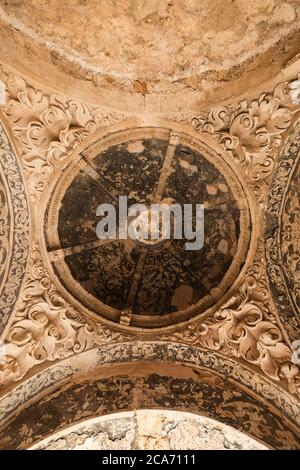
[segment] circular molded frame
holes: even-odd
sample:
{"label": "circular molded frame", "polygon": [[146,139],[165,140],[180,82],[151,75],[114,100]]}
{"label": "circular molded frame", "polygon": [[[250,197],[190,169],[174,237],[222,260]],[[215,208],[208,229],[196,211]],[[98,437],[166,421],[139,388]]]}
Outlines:
{"label": "circular molded frame", "polygon": [[[83,153],[86,159],[92,158],[112,146],[133,140],[139,140],[147,138],[159,138],[168,139],[171,133],[177,133],[180,144],[185,145],[201,154],[219,170],[228,183],[240,210],[240,234],[238,242],[238,248],[231,265],[221,282],[210,294],[201,299],[199,303],[182,310],[163,316],[132,315],[130,325],[119,324],[120,328],[130,329],[170,327],[179,324],[192,321],[200,316],[206,316],[214,312],[229,298],[233,291],[240,282],[253,254],[253,248],[256,243],[256,231],[252,229],[254,225],[255,212],[251,197],[244,181],[237,173],[233,163],[228,155],[219,148],[215,142],[207,136],[200,135],[187,126],[158,120],[146,126],[142,120],[133,120],[120,126],[115,126],[104,132],[95,134],[80,145],[68,158],[63,171],[57,171],[56,176],[50,184],[43,201],[43,211],[47,243],[50,248],[50,254],[47,250],[44,232],[43,236],[44,242],[42,249],[50,275],[61,293],[75,308],[89,315],[95,320],[118,324],[121,315],[120,311],[109,306],[96,299],[83,288],[73,277],[67,265],[63,259],[51,255],[51,250],[60,250],[60,243],[57,228],[60,204],[65,192],[79,170],[79,162]],[[52,265],[55,260],[55,269]],[[63,279],[63,285],[59,277]]]}

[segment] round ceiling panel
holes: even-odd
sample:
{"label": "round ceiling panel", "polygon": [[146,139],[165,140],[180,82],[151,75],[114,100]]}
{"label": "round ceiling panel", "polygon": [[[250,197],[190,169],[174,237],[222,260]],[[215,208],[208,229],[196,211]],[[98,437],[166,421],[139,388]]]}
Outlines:
{"label": "round ceiling panel", "polygon": [[232,169],[215,151],[193,137],[164,128],[138,128],[115,133],[94,143],[82,151],[62,175],[52,194],[47,210],[46,237],[47,248],[56,278],[74,298],[96,315],[125,325],[153,328],[177,323],[206,311],[224,296],[238,276],[248,252],[251,230],[250,215],[243,189]]}

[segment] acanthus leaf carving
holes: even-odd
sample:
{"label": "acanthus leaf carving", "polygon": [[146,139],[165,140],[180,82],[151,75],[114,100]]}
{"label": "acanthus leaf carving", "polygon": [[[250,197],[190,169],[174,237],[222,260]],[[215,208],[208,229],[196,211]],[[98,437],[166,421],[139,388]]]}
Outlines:
{"label": "acanthus leaf carving", "polygon": [[273,93],[262,93],[257,100],[248,101],[244,100],[235,107],[230,106],[209,112],[205,120],[194,118],[193,124],[196,129],[205,132],[216,135],[222,147],[231,154],[234,160],[245,168],[246,174],[251,182],[255,182],[259,180],[263,180],[269,177],[273,169],[274,155],[280,144],[282,139],[282,135],[290,125],[293,108],[287,88],[287,83],[281,83],[275,89]]}
{"label": "acanthus leaf carving", "polygon": [[0,384],[2,385],[22,379],[31,368],[47,361],[55,361],[86,350],[98,345],[114,342],[121,338],[125,339],[130,337],[111,330],[103,325],[85,319],[77,312],[59,295],[51,281],[43,264],[37,243],[35,244],[28,268],[28,273],[23,292],[13,323],[2,346],[3,356],[0,365]]}
{"label": "acanthus leaf carving", "polygon": [[75,148],[89,133],[125,118],[122,114],[87,105],[73,99],[67,98],[56,93],[45,93],[29,85],[23,78],[5,72],[4,77],[7,87],[7,103],[3,108],[4,113],[10,123],[20,150],[30,195],[34,200],[43,190],[49,177],[59,164],[60,166],[68,156],[69,152]]}
{"label": "acanthus leaf carving", "polygon": [[179,121],[183,120],[189,122],[196,131],[213,136],[221,146],[244,171],[245,176],[259,201],[263,202],[274,166],[275,159],[282,142],[284,134],[290,125],[294,114],[299,108],[299,104],[296,98],[299,93],[298,80],[287,82],[278,83],[273,92],[263,93],[257,99],[249,100],[243,100],[238,103],[217,107],[208,112],[202,112],[197,115],[193,114],[187,114],[183,116],[168,116],[172,120]]}

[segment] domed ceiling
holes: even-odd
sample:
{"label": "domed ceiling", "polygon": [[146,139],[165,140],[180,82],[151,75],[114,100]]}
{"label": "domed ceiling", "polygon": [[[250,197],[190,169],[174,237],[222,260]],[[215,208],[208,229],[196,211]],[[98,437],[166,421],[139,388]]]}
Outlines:
{"label": "domed ceiling", "polygon": [[0,313],[0,335],[10,320],[10,316],[13,310],[19,294],[25,272],[26,264],[28,253],[29,231],[29,217],[26,193],[22,173],[17,158],[11,145],[9,139],[0,122]]}
{"label": "domed ceiling", "polygon": [[[115,321],[133,325],[153,327],[181,321],[206,310],[224,295],[237,277],[246,257],[250,239],[251,225],[246,197],[238,180],[231,169],[213,150],[183,134],[173,133],[170,129],[147,128],[121,132],[105,139],[111,143],[107,149],[100,141],[81,152],[81,159],[64,174],[54,191],[50,205],[47,228],[48,248],[54,268],[62,282],[74,295],[91,309]],[[96,232],[97,220],[97,207],[101,204],[110,204],[119,211],[119,196],[128,197],[128,206],[139,203],[146,209],[130,223],[142,223],[142,216],[151,217],[157,204],[165,204],[168,208],[177,203],[180,213],[172,225],[180,224],[182,239],[176,237],[174,226],[170,227],[170,232],[145,240],[124,235],[124,239],[118,239],[118,233],[112,234],[111,239],[98,240]],[[200,240],[200,227],[196,226],[196,205],[204,204],[203,230],[204,246]],[[189,205],[191,209],[191,229],[199,234],[188,237],[186,209]],[[122,221],[117,217],[117,232],[123,232]],[[186,246],[192,239],[196,246]],[[158,228],[164,229],[158,221]]]}
{"label": "domed ceiling", "polygon": [[[277,449],[300,449],[299,408],[300,387],[299,292],[299,258],[300,2],[295,0],[134,0],[114,1],[0,0],[0,448],[25,448],[80,421],[119,411],[142,409],[175,409],[201,414],[222,421]],[[104,215],[98,208],[107,203],[119,213],[121,196],[127,197],[127,207],[143,203],[143,209],[128,220],[136,232],[156,214],[152,204],[163,204],[165,208],[192,204],[191,228],[196,229],[195,204],[204,205],[204,234],[200,249],[188,250],[185,243],[196,241],[185,233],[183,238],[167,237],[162,225],[153,239],[118,236],[125,226],[118,219],[116,236],[100,238],[97,231]],[[170,228],[175,230],[177,220],[172,214]]]}

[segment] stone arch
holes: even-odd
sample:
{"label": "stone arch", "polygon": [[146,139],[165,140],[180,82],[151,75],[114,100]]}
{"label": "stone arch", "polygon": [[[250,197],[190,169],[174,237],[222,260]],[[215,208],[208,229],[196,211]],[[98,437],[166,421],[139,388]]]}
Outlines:
{"label": "stone arch", "polygon": [[[5,404],[5,396],[0,403],[0,411],[6,412],[0,432],[0,448],[22,449],[29,447],[51,435],[85,420],[118,412],[139,409],[153,409],[185,411],[205,416],[229,425],[272,448],[281,449],[292,449],[299,448],[300,440],[296,424],[287,412],[289,396],[281,390],[281,394],[272,383],[257,383],[255,371],[247,371],[242,365],[239,371],[231,369],[231,361],[220,357],[178,344],[145,343],[142,345],[126,343],[118,345],[111,345],[83,353],[77,357],[76,366],[72,358],[55,365],[44,373],[37,373],[22,384],[14,394],[20,401],[13,404],[8,392],[6,399],[10,406],[10,411]],[[286,409],[280,409],[278,403],[284,404]]]}

